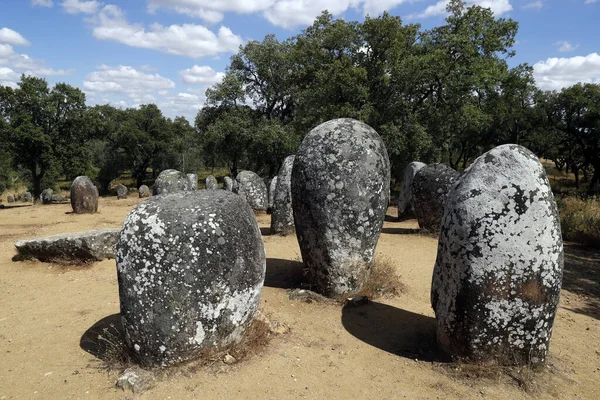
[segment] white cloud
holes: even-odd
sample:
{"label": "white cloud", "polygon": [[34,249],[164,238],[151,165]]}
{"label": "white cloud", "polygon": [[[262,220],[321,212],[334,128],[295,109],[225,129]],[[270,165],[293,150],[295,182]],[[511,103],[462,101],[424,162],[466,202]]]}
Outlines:
{"label": "white cloud", "polygon": [[0,44],[7,44],[17,46],[29,46],[31,43],[27,40],[19,33],[9,28],[4,27],[0,29]]}
{"label": "white cloud", "polygon": [[569,58],[548,58],[547,60],[538,62],[533,66],[534,72],[534,77],[539,88],[546,90],[558,90],[565,87],[571,86],[579,82],[588,83],[600,83],[600,55],[597,53],[592,53],[586,56],[577,56]]}
{"label": "white cloud", "polygon": [[164,99],[157,104],[166,116],[173,118],[176,116],[184,116],[193,125],[195,117],[200,109],[204,106],[205,99],[204,95],[181,92],[176,95],[172,95],[164,96]]}
{"label": "white cloud", "polygon": [[573,51],[579,47],[579,45],[578,44],[574,45],[567,41],[558,41],[554,44],[557,46],[559,46],[558,51],[561,52],[568,52]]}
{"label": "white cloud", "polygon": [[540,9],[543,7],[543,3],[541,0],[537,0],[527,4],[523,5],[522,8],[527,9]]}
{"label": "white cloud", "polygon": [[53,7],[54,5],[53,0],[32,0],[31,3],[32,6],[49,7]]}
{"label": "white cloud", "polygon": [[216,34],[202,25],[189,24],[164,26],[157,24],[151,25],[148,31],[142,24],[131,24],[127,21],[123,12],[119,7],[112,5],[106,5],[98,15],[91,20],[94,25],[92,34],[97,38],[103,40],[113,40],[134,47],[158,50],[166,53],[197,58],[214,55],[225,52],[236,52],[243,42],[240,36],[236,35],[227,27],[221,26]]}
{"label": "white cloud", "polygon": [[132,67],[119,65],[115,67],[103,65],[98,70],[87,75],[84,79],[83,86],[84,90],[91,92],[110,93],[118,93],[127,95],[133,99],[140,98],[141,95],[154,92],[160,90],[167,90],[175,87],[174,82],[167,78],[163,77],[158,74],[150,74],[139,71]]}
{"label": "white cloud", "polygon": [[16,82],[18,81],[20,77],[18,73],[17,73],[11,69],[6,67],[0,67],[0,86],[7,86],[15,88],[17,86]]}
{"label": "white cloud", "polygon": [[584,4],[592,4],[597,2],[600,1],[600,0],[586,0]]}
{"label": "white cloud", "polygon": [[65,0],[60,4],[67,13],[72,14],[77,14],[81,13],[88,14],[95,14],[100,7],[103,3],[99,2],[95,0],[90,1],[70,0]]}
{"label": "white cloud", "polygon": [[0,67],[10,68],[14,71],[28,75],[41,76],[39,77],[50,76],[63,76],[70,75],[74,72],[71,70],[56,70],[46,66],[44,60],[33,59],[26,54],[19,54],[15,52],[11,45],[7,44],[0,44]]}
{"label": "white cloud", "polygon": [[[507,13],[513,9],[510,0],[467,0],[467,5],[469,6],[476,5],[485,8],[490,8],[494,13],[497,16]],[[409,15],[407,19],[423,18],[427,18],[435,16],[443,16],[447,15],[446,7],[450,0],[441,0],[436,3],[427,7],[423,12]]]}
{"label": "white cloud", "polygon": [[153,12],[161,8],[166,9],[172,9],[179,13],[188,15],[196,18],[200,18],[206,22],[211,24],[219,22],[223,19],[225,12],[234,12],[242,14],[252,13],[265,10],[275,3],[276,0],[215,0],[208,2],[205,0],[148,0],[148,11]]}
{"label": "white cloud", "polygon": [[180,75],[184,83],[191,84],[200,84],[208,86],[211,86],[221,81],[225,75],[223,72],[217,72],[209,66],[201,66],[195,65],[191,68],[180,71]]}

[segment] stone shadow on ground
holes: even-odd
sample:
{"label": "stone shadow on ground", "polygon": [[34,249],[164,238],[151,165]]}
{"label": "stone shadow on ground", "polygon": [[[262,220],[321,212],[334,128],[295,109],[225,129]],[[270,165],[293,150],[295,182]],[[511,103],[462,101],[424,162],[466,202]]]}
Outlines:
{"label": "stone shadow on ground", "polygon": [[264,236],[269,236],[271,235],[271,231],[270,227],[260,227],[261,235]]}
{"label": "stone shadow on ground", "polygon": [[122,326],[120,314],[116,313],[105,317],[98,321],[85,332],[80,339],[80,348],[88,353],[109,364],[125,360],[129,358],[128,349],[127,351],[124,333]]}
{"label": "stone shadow on ground", "polygon": [[264,286],[286,289],[300,288],[301,284],[303,281],[303,263],[298,261],[292,260],[273,258],[267,258],[266,263],[266,270]]}
{"label": "stone shadow on ground", "polygon": [[388,234],[417,234],[421,233],[421,230],[416,228],[383,228],[381,233]]}
{"label": "stone shadow on ground", "polygon": [[353,306],[349,304],[342,308],[342,324],[349,333],[366,343],[377,348],[402,357],[429,362],[450,362],[451,358],[439,350],[436,340],[436,327],[434,318],[411,312],[378,302],[371,302],[361,306]]}
{"label": "stone shadow on ground", "polygon": [[562,288],[570,292],[583,297],[584,306],[580,307],[572,307],[568,304],[562,303],[563,307],[571,311],[589,316],[596,319],[600,320],[600,249],[569,243],[565,243],[564,247],[565,255],[565,264]]}

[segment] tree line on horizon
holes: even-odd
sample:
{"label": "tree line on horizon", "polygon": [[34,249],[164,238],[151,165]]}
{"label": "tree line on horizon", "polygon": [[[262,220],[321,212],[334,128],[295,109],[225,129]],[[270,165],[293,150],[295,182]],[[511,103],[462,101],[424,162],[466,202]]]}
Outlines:
{"label": "tree line on horizon", "polygon": [[135,108],[119,109],[109,105],[85,106],[85,94],[79,89],[60,82],[51,90],[44,79],[22,76],[17,88],[0,87],[0,193],[18,176],[25,177],[36,197],[45,187],[52,187],[60,175],[69,179],[84,174],[93,178],[105,193],[112,180],[129,170],[139,186],[151,174],[170,167],[190,172],[204,167],[227,166],[233,176],[243,169],[250,169],[264,176],[275,176],[284,158],[296,150],[305,134],[320,123],[339,117],[357,118],[373,127],[383,138],[391,160],[392,176],[401,177],[404,166],[412,161],[443,162],[461,170],[486,150],[504,143],[518,143],[575,175],[577,188],[582,175],[591,193],[600,189],[600,84],[577,84],[559,91],[543,91],[536,87],[531,66],[523,64],[511,68],[506,61],[513,56],[518,23],[510,19],[495,18],[491,10],[477,6],[467,7],[463,0],[450,0],[445,24],[425,31],[417,24],[404,24],[400,18],[386,13],[376,18],[365,17],[364,22],[336,20],[326,11],[299,34],[281,42],[272,34],[259,41],[249,41],[231,58],[223,80],[206,91],[206,103],[196,116],[193,127],[184,117],[166,118],[154,103]]}

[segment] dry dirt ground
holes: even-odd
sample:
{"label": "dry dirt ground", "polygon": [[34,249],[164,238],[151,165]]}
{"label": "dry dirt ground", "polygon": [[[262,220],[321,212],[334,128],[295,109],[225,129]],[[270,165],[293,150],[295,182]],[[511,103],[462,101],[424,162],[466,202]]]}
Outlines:
{"label": "dry dirt ground", "polygon": [[132,197],[118,201],[114,198],[100,199],[100,213],[93,215],[72,215],[69,205],[11,207],[0,211],[0,399],[296,399],[444,399],[455,398],[526,399],[531,398],[600,399],[600,251],[571,245],[566,246],[567,259],[563,291],[552,340],[549,365],[538,372],[473,368],[449,363],[436,351],[433,314],[429,304],[430,281],[436,254],[436,239],[414,233],[417,221],[394,222],[392,218],[386,221],[377,250],[378,258],[390,258],[406,289],[398,296],[377,300],[365,306],[354,307],[290,300],[287,292],[301,273],[296,237],[268,236],[269,216],[259,215],[267,256],[267,275],[260,308],[273,320],[290,328],[289,333],[278,335],[258,354],[232,365],[218,363],[193,371],[174,372],[163,378],[148,392],[135,394],[115,388],[118,371],[106,371],[101,360],[89,353],[90,327],[108,325],[120,310],[114,259],[82,267],[65,267],[37,262],[12,262],[15,240],[59,233],[121,226],[125,216],[140,201]]}

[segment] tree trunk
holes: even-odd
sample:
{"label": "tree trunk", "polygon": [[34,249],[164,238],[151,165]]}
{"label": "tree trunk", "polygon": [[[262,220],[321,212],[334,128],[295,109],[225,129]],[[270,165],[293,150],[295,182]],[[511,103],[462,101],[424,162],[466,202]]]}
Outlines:
{"label": "tree trunk", "polygon": [[579,189],[579,168],[575,166],[572,169],[575,176],[575,181],[576,189]]}

